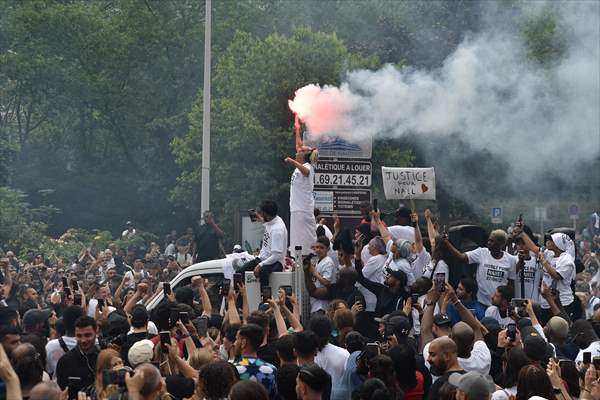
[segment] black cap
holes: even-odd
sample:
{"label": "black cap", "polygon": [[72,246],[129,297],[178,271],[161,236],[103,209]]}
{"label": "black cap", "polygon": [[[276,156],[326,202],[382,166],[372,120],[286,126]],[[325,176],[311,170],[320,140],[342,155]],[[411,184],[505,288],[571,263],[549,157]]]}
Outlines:
{"label": "black cap", "polygon": [[528,358],[534,361],[546,362],[552,354],[552,351],[545,339],[540,336],[537,332],[531,332],[523,341],[523,349]]}
{"label": "black cap", "polygon": [[397,337],[402,336],[407,336],[410,332],[411,328],[411,324],[409,320],[404,316],[397,315],[387,318],[384,323],[385,327],[385,337],[393,335]]}
{"label": "black cap", "polygon": [[395,212],[395,216],[398,217],[410,218],[411,214],[411,210],[407,207],[403,205],[402,204]]}
{"label": "black cap", "polygon": [[439,314],[434,315],[433,319],[433,323],[438,326],[449,326],[453,325],[449,317],[445,314],[437,313]]}

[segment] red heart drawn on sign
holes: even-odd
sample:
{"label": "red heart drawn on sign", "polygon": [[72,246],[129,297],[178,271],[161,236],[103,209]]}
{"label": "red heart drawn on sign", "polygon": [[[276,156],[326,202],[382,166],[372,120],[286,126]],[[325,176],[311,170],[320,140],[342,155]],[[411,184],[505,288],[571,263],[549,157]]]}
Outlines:
{"label": "red heart drawn on sign", "polygon": [[422,193],[424,193],[428,191],[429,189],[427,185],[423,184],[421,184]]}

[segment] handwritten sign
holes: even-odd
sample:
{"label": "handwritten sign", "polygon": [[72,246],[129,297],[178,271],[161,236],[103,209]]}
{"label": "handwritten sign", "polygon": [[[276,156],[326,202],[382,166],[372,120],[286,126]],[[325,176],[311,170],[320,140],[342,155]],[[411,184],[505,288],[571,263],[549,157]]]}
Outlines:
{"label": "handwritten sign", "polygon": [[382,172],[384,191],[386,199],[407,199],[436,200],[435,174],[434,168],[404,168],[382,167]]}

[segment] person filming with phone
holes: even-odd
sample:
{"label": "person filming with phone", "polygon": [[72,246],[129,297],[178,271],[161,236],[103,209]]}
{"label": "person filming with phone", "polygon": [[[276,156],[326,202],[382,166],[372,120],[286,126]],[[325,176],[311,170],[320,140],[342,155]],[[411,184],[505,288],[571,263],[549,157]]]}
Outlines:
{"label": "person filming with phone", "polygon": [[260,279],[261,287],[269,286],[269,277],[272,272],[282,272],[287,248],[287,241],[288,233],[284,222],[278,215],[278,206],[274,201],[268,200],[264,200],[255,214],[256,220],[262,222],[265,229],[262,241],[262,246],[258,257],[242,265],[236,272],[253,271],[255,276]]}

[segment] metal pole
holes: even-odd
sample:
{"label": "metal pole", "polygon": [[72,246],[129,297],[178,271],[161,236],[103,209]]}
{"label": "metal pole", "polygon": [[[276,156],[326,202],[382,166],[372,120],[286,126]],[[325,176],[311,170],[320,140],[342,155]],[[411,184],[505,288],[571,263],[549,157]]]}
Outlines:
{"label": "metal pole", "polygon": [[201,186],[201,212],[203,213],[210,209],[210,116],[211,94],[211,0],[205,0],[205,35],[204,58],[203,113],[202,148],[202,163]]}

